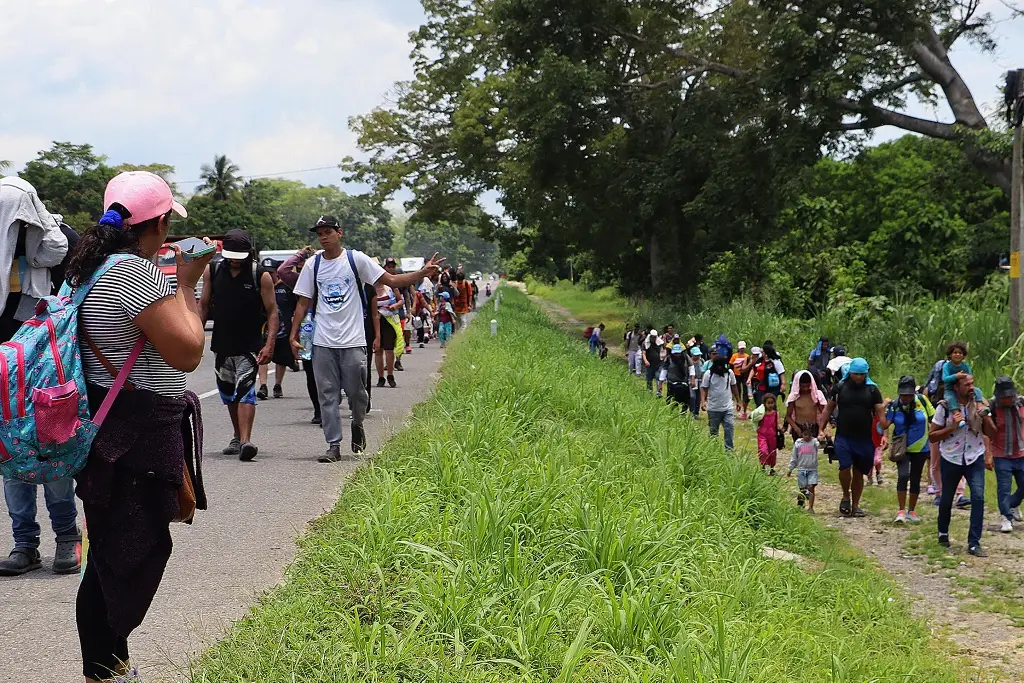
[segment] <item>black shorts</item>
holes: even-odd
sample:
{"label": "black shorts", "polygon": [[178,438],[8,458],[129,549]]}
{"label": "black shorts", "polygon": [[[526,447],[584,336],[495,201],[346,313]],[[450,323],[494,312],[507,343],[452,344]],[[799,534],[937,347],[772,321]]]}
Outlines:
{"label": "black shorts", "polygon": [[380,345],[380,349],[384,351],[394,351],[397,339],[395,328],[386,320],[382,316],[380,323],[380,332],[381,338]]}

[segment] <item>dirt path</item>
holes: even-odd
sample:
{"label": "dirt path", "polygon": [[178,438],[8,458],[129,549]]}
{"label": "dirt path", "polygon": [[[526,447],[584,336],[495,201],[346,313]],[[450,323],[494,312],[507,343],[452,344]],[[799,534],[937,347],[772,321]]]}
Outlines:
{"label": "dirt path", "polygon": [[[993,572],[1015,577],[1020,569],[1019,553],[1024,547],[1024,537],[998,534],[998,528],[987,522],[983,540],[990,556],[984,560],[967,555],[965,548],[954,547],[937,558],[922,551],[923,542],[921,536],[934,536],[935,515],[930,496],[921,495],[923,521],[920,525],[903,527],[892,522],[897,510],[886,508],[882,512],[860,519],[843,518],[836,513],[843,493],[838,485],[822,484],[818,486],[816,507],[822,522],[841,531],[851,543],[875,561],[898,581],[912,600],[913,614],[926,619],[935,634],[947,637],[955,646],[957,653],[981,667],[1001,669],[1000,680],[1024,681],[1024,630],[1009,616],[988,610],[983,598],[1005,599],[986,585]],[[967,511],[954,511],[953,529],[966,525]],[[889,482],[881,488],[891,490],[895,509],[895,487]],[[994,516],[992,511],[985,510],[988,521]]]}
{"label": "dirt path", "polygon": [[[931,504],[932,497],[922,493],[918,511],[924,519],[920,525],[898,525],[892,521],[897,511],[894,465],[886,463],[887,480],[882,487],[872,487],[863,504],[871,514],[863,519],[842,518],[837,514],[842,490],[836,483],[823,483],[818,486],[816,508],[821,522],[840,531],[850,542],[892,576],[911,599],[912,613],[928,622],[934,636],[947,638],[954,652],[993,677],[981,680],[1024,681],[1024,583],[1019,576],[1024,564],[1024,523],[1012,534],[1000,534],[997,523],[998,511],[987,505],[985,531],[982,542],[990,557],[982,559],[969,556],[964,547],[969,511],[954,510],[951,531],[954,546],[948,551],[939,547],[935,540],[937,508]],[[566,309],[553,302],[530,296],[555,323],[575,335],[582,324]],[[964,680],[978,680],[976,672],[965,673]],[[746,423],[737,422],[737,430],[746,429]],[[608,350],[621,356],[621,348]]]}

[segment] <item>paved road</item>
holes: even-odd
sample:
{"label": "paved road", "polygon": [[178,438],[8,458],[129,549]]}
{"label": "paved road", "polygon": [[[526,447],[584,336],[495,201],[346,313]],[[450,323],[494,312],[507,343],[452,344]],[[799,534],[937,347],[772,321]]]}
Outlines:
{"label": "paved road", "polygon": [[[188,656],[216,639],[236,619],[243,616],[261,593],[279,583],[296,550],[294,540],[312,520],[334,505],[343,482],[355,468],[355,463],[319,464],[316,459],[326,447],[320,430],[308,423],[312,413],[302,373],[289,373],[284,382],[285,398],[263,402],[258,410],[253,440],[261,449],[254,463],[243,463],[219,453],[231,437],[230,422],[216,395],[211,354],[207,353],[199,370],[189,378],[189,388],[200,395],[212,394],[203,400],[205,430],[204,479],[212,509],[200,513],[194,526],[173,525],[174,549],[163,582],[145,622],[129,639],[133,660],[148,681],[177,679],[186,672]],[[78,576],[56,576],[48,570],[55,548],[40,490],[39,507],[44,528],[42,551],[45,569],[17,578],[0,578],[0,680],[39,683],[79,682],[80,656],[74,613]],[[413,406],[429,394],[444,354],[435,341],[405,358],[406,371],[395,374],[400,387],[373,389],[372,410],[365,423],[370,454],[406,421]],[[6,517],[0,517],[0,553],[5,558],[13,545]],[[343,411],[345,438],[349,439],[347,406]]]}

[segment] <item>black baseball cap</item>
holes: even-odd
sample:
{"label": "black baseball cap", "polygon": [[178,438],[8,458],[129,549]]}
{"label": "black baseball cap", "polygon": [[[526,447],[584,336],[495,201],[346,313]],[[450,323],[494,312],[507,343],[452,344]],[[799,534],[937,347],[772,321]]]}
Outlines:
{"label": "black baseball cap", "polygon": [[1007,376],[1001,376],[996,381],[994,394],[996,398],[1011,397],[1015,397],[1017,393],[1013,380]]}
{"label": "black baseball cap", "polygon": [[245,230],[239,229],[233,229],[226,234],[222,242],[222,249],[221,254],[224,259],[233,260],[244,260],[250,257],[253,248],[251,238]]}
{"label": "black baseball cap", "polygon": [[317,232],[318,229],[322,227],[328,227],[337,230],[341,229],[340,223],[336,217],[329,215],[323,215],[317,220],[312,228],[310,228],[310,232]]}
{"label": "black baseball cap", "polygon": [[397,264],[396,259],[392,257],[389,257],[385,259],[384,263],[384,267],[391,266],[397,266]]}
{"label": "black baseball cap", "polygon": [[898,395],[907,396],[916,394],[916,379],[912,376],[902,376],[898,383]]}
{"label": "black baseball cap", "polygon": [[266,269],[275,269],[275,270],[283,264],[283,261],[280,261],[271,257],[266,257],[261,261],[261,266]]}

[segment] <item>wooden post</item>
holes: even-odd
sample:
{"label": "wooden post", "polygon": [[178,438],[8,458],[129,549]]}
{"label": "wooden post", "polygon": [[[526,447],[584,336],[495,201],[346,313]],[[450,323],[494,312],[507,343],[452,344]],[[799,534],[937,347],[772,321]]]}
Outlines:
{"label": "wooden post", "polygon": [[1011,200],[1011,235],[1010,258],[1010,308],[1011,328],[1014,341],[1018,338],[1021,332],[1021,273],[1020,254],[1024,229],[1024,212],[1021,205],[1024,200],[1024,165],[1022,165],[1022,144],[1024,144],[1024,130],[1018,126],[1014,129]]}

